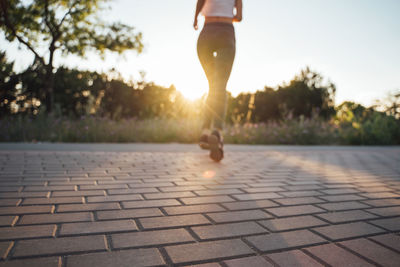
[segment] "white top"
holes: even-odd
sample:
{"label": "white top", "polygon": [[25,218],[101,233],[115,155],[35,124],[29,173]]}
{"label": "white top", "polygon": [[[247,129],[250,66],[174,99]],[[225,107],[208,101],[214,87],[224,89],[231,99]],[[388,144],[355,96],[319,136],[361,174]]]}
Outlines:
{"label": "white top", "polygon": [[224,17],[233,18],[234,16],[233,10],[234,10],[236,0],[206,0],[201,12],[203,16],[210,17]]}

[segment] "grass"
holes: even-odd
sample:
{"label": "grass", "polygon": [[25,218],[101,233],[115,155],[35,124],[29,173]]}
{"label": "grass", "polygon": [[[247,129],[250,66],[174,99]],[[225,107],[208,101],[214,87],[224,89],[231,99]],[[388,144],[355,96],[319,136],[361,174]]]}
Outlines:
{"label": "grass", "polygon": [[[115,120],[93,117],[84,117],[80,119],[58,118],[43,116],[33,120],[21,117],[13,117],[0,119],[0,142],[37,142],[41,141],[52,142],[107,142],[116,143],[141,142],[166,143],[170,142],[189,143],[196,143],[201,132],[201,124],[199,119],[183,120],[160,118],[142,120],[134,119]],[[231,125],[226,125],[224,132],[225,143],[246,144],[339,144],[339,136],[336,129],[330,124],[321,120],[289,119],[281,123],[251,123]]]}
{"label": "grass", "polygon": [[[168,143],[172,142],[187,143],[197,143],[201,130],[201,122],[200,118],[184,119],[154,118],[150,119],[130,119],[114,120],[96,117],[85,117],[74,119],[41,115],[34,119],[20,116],[8,117],[0,119],[0,142],[75,142],[124,143],[135,142]],[[288,118],[280,122],[235,124],[226,126],[223,133],[225,143],[240,144],[279,144],[302,145],[393,145],[400,144],[400,121],[390,117],[376,115],[363,122],[357,123],[333,119],[328,122],[317,117],[309,119],[303,118]]]}

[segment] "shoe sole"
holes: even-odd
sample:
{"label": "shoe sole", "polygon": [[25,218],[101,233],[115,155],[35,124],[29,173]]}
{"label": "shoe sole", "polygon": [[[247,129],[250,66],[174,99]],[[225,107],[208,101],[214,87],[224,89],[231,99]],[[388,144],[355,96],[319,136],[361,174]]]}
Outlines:
{"label": "shoe sole", "polygon": [[204,150],[210,150],[210,146],[208,142],[199,142],[199,147]]}
{"label": "shoe sole", "polygon": [[219,146],[219,140],[217,136],[213,135],[211,135],[210,137],[209,135],[208,141],[210,149],[210,158],[216,162],[220,162],[222,160],[223,156],[223,151]]}

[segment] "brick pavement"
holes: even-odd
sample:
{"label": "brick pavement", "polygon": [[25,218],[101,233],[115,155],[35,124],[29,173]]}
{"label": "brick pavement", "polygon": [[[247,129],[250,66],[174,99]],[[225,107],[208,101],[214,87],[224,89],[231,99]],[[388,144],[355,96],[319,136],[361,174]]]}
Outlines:
{"label": "brick pavement", "polygon": [[56,145],[48,145],[46,150],[11,150],[0,150],[0,266],[185,266],[189,265],[222,267],[231,266],[400,266],[400,148],[314,147],[228,147],[225,158],[220,164],[210,162],[206,152],[198,151],[196,146],[179,146],[177,152],[163,146],[150,145],[151,151],[146,151],[146,145],[138,145],[139,151],[96,151],[96,145],[89,146],[93,152],[77,151],[50,151],[63,149]]}

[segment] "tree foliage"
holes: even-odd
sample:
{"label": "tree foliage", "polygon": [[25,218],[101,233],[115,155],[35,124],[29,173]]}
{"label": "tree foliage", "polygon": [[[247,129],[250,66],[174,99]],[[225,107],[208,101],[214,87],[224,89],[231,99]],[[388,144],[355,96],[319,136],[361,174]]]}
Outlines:
{"label": "tree foliage", "polygon": [[135,50],[140,53],[143,47],[141,33],[135,33],[134,28],[119,22],[109,24],[101,20],[98,15],[99,11],[104,9],[108,0],[34,0],[30,1],[16,0],[0,0],[0,29],[4,34],[6,39],[11,42],[17,41],[35,55],[35,62],[39,62],[43,70],[43,85],[46,97],[45,101],[47,108],[51,111],[54,99],[53,91],[56,89],[53,75],[55,51],[59,50],[63,55],[74,54],[84,57],[89,50],[98,52],[102,57],[106,51],[121,53],[127,50]]}
{"label": "tree foliage", "polygon": [[[345,102],[335,107],[333,105],[334,87],[331,83],[315,82],[320,79],[310,81],[308,77],[320,77],[311,72],[303,72],[287,84],[282,85],[275,89],[267,87],[262,91],[254,93],[243,93],[235,97],[229,95],[228,100],[227,120],[233,124],[249,125],[249,135],[242,138],[251,138],[265,142],[277,139],[279,143],[302,144],[319,144],[333,141],[341,144],[360,145],[383,145],[400,143],[400,120],[396,118],[393,109],[394,104],[388,104],[386,109],[379,111],[374,107],[368,108],[353,102]],[[116,121],[134,118],[143,119],[165,118],[192,121],[201,120],[202,101],[187,102],[174,86],[164,87],[144,80],[126,81],[117,73],[108,74],[60,67],[55,73],[55,81],[59,90],[55,91],[56,118],[70,118],[93,117],[101,121],[105,118]],[[34,64],[22,73],[16,73],[13,69],[13,63],[7,61],[4,53],[0,53],[0,117],[5,117],[16,113],[28,118],[42,118],[41,114],[42,84],[39,63]],[[275,136],[265,139],[257,129],[257,125],[276,128],[281,130],[267,132]],[[236,135],[235,130],[229,134]]]}
{"label": "tree foliage", "polygon": [[306,68],[300,72],[300,74],[295,76],[293,80],[286,84],[279,86],[276,90],[270,87],[265,87],[263,91],[257,91],[252,99],[253,94],[247,93],[242,93],[235,99],[230,101],[230,113],[228,117],[232,122],[245,120],[257,122],[278,121],[283,119],[288,116],[298,117],[303,116],[310,118],[316,113],[320,116],[326,119],[335,114],[334,105],[334,99],[336,90],[335,85],[330,82],[324,82],[323,77],[319,74],[310,70],[309,68]]}

